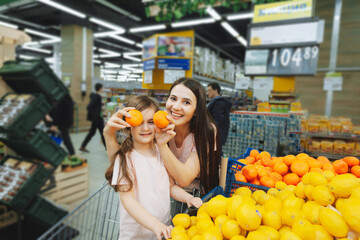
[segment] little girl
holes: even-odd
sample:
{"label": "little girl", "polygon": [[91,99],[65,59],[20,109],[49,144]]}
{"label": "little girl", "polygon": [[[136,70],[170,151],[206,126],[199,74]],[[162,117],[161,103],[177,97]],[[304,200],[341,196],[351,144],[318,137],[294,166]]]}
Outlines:
{"label": "little girl", "polygon": [[[176,185],[173,179],[169,176],[161,158],[154,140],[155,136],[155,126],[153,122],[153,115],[159,109],[157,103],[151,98],[144,95],[140,95],[130,99],[126,105],[127,110],[134,109],[141,111],[143,118],[143,122],[139,126],[126,129],[129,134],[122,144],[116,158],[112,162],[105,175],[110,185],[114,187],[115,191],[119,191],[121,203],[120,206],[120,230],[119,239],[124,240],[132,239],[161,240],[161,237],[170,238],[170,232],[172,228],[170,225],[170,196],[179,201],[186,203],[190,206],[200,207],[202,203],[201,199],[192,196]],[[174,136],[176,133],[169,129]]]}

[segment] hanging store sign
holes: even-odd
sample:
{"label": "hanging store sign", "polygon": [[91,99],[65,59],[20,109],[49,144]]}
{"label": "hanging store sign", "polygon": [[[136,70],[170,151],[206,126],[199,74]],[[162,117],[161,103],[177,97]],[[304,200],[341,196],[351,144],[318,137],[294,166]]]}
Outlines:
{"label": "hanging store sign", "polygon": [[164,83],[169,84],[173,84],[174,82],[180,78],[185,77],[185,71],[181,70],[164,70]]}
{"label": "hanging store sign", "polygon": [[147,71],[144,71],[144,83],[149,84],[153,83],[152,82],[153,71],[151,70]]}
{"label": "hanging store sign", "polygon": [[242,75],[236,75],[235,85],[235,89],[248,89],[250,85],[250,79],[249,77],[245,77]]}
{"label": "hanging store sign", "polygon": [[264,77],[266,78],[260,77],[256,77],[253,82],[253,89],[256,90],[272,90],[273,88],[273,78],[271,77]]}
{"label": "hanging store sign", "polygon": [[274,76],[289,75],[315,75],[317,67],[319,51],[319,45],[312,45],[314,46],[292,47],[275,48],[263,49],[250,49],[246,50],[245,59],[245,75],[270,75]]}
{"label": "hanging store sign", "polygon": [[341,91],[342,89],[343,82],[343,78],[341,73],[327,73],[325,78],[324,79],[323,90],[330,91]]}
{"label": "hanging store sign", "polygon": [[146,71],[155,69],[155,59],[149,59],[151,60],[144,61],[143,64],[143,70]]}
{"label": "hanging store sign", "polygon": [[275,46],[294,45],[310,43],[309,44],[319,43],[323,42],[324,28],[325,20],[318,20],[316,21],[306,22],[287,24],[280,24],[269,26],[262,26],[254,25],[250,27],[249,36],[250,46]]}
{"label": "hanging store sign", "polygon": [[177,59],[163,58],[159,58],[158,61],[158,69],[178,70],[190,70],[190,59]]}
{"label": "hanging store sign", "polygon": [[265,22],[274,21],[294,19],[303,18],[308,18],[312,17],[312,0],[295,0],[293,1],[289,1],[277,3],[263,4],[255,5],[254,10],[253,23]]}

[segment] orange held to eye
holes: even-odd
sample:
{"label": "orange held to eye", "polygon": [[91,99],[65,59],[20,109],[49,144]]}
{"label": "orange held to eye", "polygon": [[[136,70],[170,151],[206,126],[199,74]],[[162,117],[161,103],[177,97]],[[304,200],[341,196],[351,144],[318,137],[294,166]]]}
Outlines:
{"label": "orange held to eye", "polygon": [[154,123],[157,127],[162,128],[164,128],[168,126],[169,122],[169,120],[165,117],[169,114],[167,112],[163,111],[158,111],[154,114],[153,119]]}
{"label": "orange held to eye", "polygon": [[128,112],[131,116],[131,118],[127,117],[125,117],[126,122],[130,124],[130,125],[134,127],[138,126],[142,123],[143,119],[142,113],[139,111],[135,109],[133,109]]}

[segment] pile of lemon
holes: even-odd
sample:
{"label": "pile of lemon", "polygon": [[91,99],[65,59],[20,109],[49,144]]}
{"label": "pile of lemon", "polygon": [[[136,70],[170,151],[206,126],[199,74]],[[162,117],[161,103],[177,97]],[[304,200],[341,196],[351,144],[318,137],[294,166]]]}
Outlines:
{"label": "pile of lemon", "polygon": [[360,240],[360,180],[351,174],[325,176],[316,172],[310,172],[303,176],[302,181],[296,186],[280,184],[266,192],[259,190],[252,192],[247,188],[238,188],[230,199],[220,195],[213,198],[208,202],[203,204],[199,209],[196,216],[190,216],[186,214],[177,214],[173,219],[174,228],[171,233],[172,240],[217,240],[221,239],[236,240],[246,239],[251,240],[296,240],[300,239],[309,240],[353,239]]}

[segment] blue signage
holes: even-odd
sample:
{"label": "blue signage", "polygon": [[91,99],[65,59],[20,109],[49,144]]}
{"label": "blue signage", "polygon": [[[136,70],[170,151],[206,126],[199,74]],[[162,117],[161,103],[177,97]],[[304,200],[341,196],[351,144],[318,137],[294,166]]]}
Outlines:
{"label": "blue signage", "polygon": [[177,70],[190,70],[190,59],[175,59],[162,58],[158,59],[158,69],[162,69]]}
{"label": "blue signage", "polygon": [[149,59],[151,60],[144,61],[143,64],[143,69],[144,71],[151,70],[155,69],[155,59]]}

